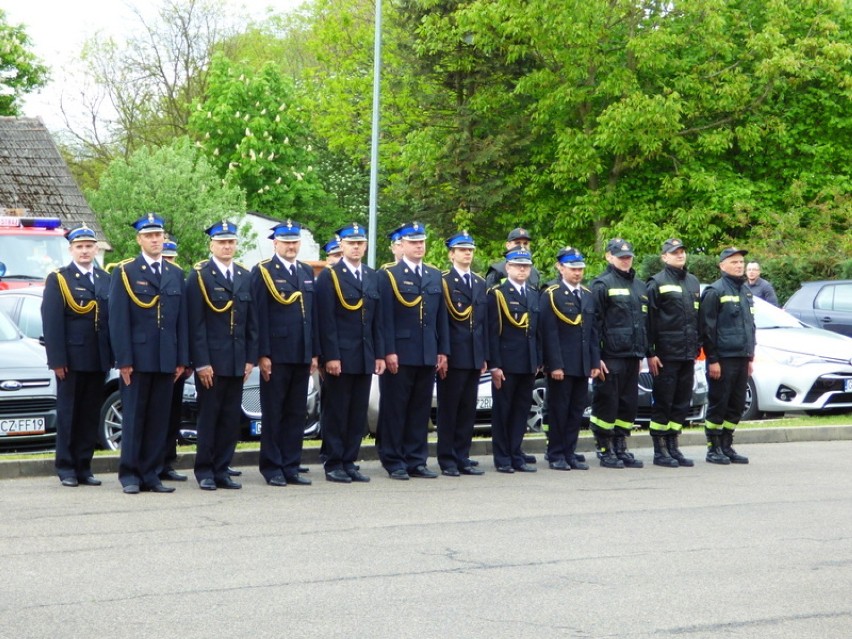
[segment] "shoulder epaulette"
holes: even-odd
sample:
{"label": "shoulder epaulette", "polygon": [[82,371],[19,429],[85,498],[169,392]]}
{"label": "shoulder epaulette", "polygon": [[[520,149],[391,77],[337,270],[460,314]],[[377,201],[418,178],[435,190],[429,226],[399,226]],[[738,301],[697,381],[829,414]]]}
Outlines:
{"label": "shoulder epaulette", "polygon": [[273,258],[269,258],[262,260],[258,263],[261,264],[265,264],[269,263],[272,259]]}
{"label": "shoulder epaulette", "polygon": [[581,284],[580,286],[582,290],[586,291],[587,292],[591,292],[591,290],[585,286]]}
{"label": "shoulder epaulette", "polygon": [[553,284],[555,285],[548,286],[545,290],[544,292],[547,293],[559,288],[559,285],[557,284]]}
{"label": "shoulder epaulette", "polygon": [[384,270],[394,267],[392,266],[396,266],[397,262],[389,262],[384,264],[382,264],[379,268],[380,270]]}
{"label": "shoulder epaulette", "polygon": [[423,262],[423,265],[426,267],[430,268],[441,271],[440,270],[439,268],[433,265]]}
{"label": "shoulder epaulette", "polygon": [[205,259],[198,262],[193,265],[194,270],[199,270],[205,266],[208,262],[209,260]]}
{"label": "shoulder epaulette", "polygon": [[502,283],[498,283],[493,285],[488,289],[490,293],[492,291],[493,291],[497,289],[501,286]]}
{"label": "shoulder epaulette", "polygon": [[235,260],[234,259],[233,263],[238,266],[244,269],[245,270],[249,270],[247,266],[244,264]]}
{"label": "shoulder epaulette", "polygon": [[480,280],[484,282],[485,280],[485,278],[471,271],[472,276],[474,280]]}
{"label": "shoulder epaulette", "polygon": [[137,258],[133,257],[131,257],[120,261],[115,265],[119,266],[133,261]]}
{"label": "shoulder epaulette", "polygon": [[445,276],[449,274],[451,269],[447,269],[442,271],[442,276]]}

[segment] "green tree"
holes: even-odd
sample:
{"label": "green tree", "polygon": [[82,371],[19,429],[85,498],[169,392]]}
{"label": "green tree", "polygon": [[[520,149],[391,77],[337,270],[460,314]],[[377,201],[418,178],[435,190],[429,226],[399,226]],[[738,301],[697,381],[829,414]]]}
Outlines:
{"label": "green tree", "polygon": [[208,256],[208,239],[203,231],[216,221],[227,218],[242,226],[242,249],[250,248],[254,243],[246,225],[242,225],[245,209],[245,194],[240,188],[223,182],[213,167],[187,137],[177,138],[172,144],[154,150],[144,147],[133,153],[127,160],[117,159],[112,161],[102,176],[99,188],[85,194],[113,248],[109,261],[116,261],[134,256],[139,250],[131,223],[148,212],[156,212],[166,220],[166,231],[178,240],[181,265],[185,268]]}
{"label": "green tree", "polygon": [[4,10],[0,7],[0,116],[16,116],[20,114],[21,100],[24,96],[45,86],[47,82],[49,71],[31,51],[32,43],[23,25],[12,25],[7,22],[7,16]]}
{"label": "green tree", "polygon": [[[539,237],[554,237],[590,250],[611,235],[626,235],[642,250],[653,250],[666,237],[677,233],[696,249],[712,251],[725,242],[747,239],[778,226],[769,211],[788,216],[797,184],[790,175],[802,173],[819,155],[821,167],[831,163],[835,173],[849,174],[843,161],[849,146],[850,43],[849,12],[843,0],[777,0],[773,2],[713,0],[662,3],[654,1],[474,0],[458,3],[420,1],[420,6],[450,9],[452,18],[437,26],[447,37],[470,33],[471,47],[503,64],[524,64],[524,72],[507,91],[523,110],[531,128],[524,158],[508,178],[515,186],[523,208],[491,217],[498,227],[508,228],[521,221]],[[818,155],[813,152],[814,140],[789,147],[801,123],[791,118],[790,102],[797,102],[815,118],[823,111],[804,104],[799,89],[815,82],[819,86],[821,107],[831,104],[833,134],[842,134],[837,144],[820,136]],[[828,228],[837,233],[848,220],[848,206],[837,201],[844,180],[835,180],[818,203],[839,213]],[[786,179],[767,169],[757,174],[763,156],[782,142],[789,144],[786,158],[792,165]],[[813,195],[821,190],[815,184],[805,190]],[[808,215],[815,216],[814,206],[805,206]]]}
{"label": "green tree", "polygon": [[306,114],[297,99],[292,83],[280,74],[273,64],[267,63],[258,71],[252,71],[248,66],[232,62],[219,54],[214,58],[210,71],[208,91],[205,100],[197,102],[189,123],[191,131],[208,158],[227,182],[239,185],[245,190],[249,209],[284,218],[292,217],[309,226],[318,221],[312,213],[312,207],[325,196],[316,169],[318,160]]}

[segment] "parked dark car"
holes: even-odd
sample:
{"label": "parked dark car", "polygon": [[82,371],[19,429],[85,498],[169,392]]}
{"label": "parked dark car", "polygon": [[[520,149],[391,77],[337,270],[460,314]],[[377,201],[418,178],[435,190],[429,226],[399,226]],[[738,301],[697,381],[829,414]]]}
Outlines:
{"label": "parked dark car", "polygon": [[852,280],[835,280],[807,282],[803,283],[798,291],[793,294],[784,306],[784,310],[810,326],[828,330],[852,337]]}
{"label": "parked dark car", "polygon": [[[41,310],[43,286],[0,291],[0,311],[5,311],[25,336],[37,340],[43,337]],[[100,417],[99,440],[102,448],[113,450],[120,448],[122,425],[122,408],[119,387],[119,375],[117,369],[111,369],[106,376]],[[261,430],[258,371],[256,367],[244,387],[242,402],[242,440],[259,440]],[[180,436],[185,443],[194,443],[196,436],[196,424],[198,412],[194,375],[187,380],[184,389]],[[319,390],[318,377],[314,376],[310,383],[306,407],[306,419],[305,438],[319,437]],[[47,372],[46,360],[41,349],[43,363],[46,377],[53,378]]]}

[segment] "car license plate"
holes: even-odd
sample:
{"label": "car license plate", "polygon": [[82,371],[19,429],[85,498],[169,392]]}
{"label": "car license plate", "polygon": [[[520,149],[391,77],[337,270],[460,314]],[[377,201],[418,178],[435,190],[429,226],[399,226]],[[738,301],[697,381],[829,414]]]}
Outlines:
{"label": "car license plate", "polygon": [[0,419],[0,436],[12,436],[19,435],[40,434],[45,432],[46,424],[46,417],[31,417],[29,418],[10,418]]}
{"label": "car license plate", "polygon": [[262,424],[261,420],[251,420],[250,425],[250,435],[257,436],[261,435],[262,429]]}
{"label": "car license plate", "polygon": [[477,400],[477,407],[476,405],[477,410],[492,410],[492,397],[478,397]]}
{"label": "car license plate", "polygon": [[849,379],[845,380],[845,387],[844,392],[852,392],[852,379]]}

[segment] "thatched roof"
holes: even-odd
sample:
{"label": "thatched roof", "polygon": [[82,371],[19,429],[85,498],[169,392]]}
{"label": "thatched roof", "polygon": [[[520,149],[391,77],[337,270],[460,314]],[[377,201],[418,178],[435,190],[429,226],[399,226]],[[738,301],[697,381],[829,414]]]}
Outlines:
{"label": "thatched roof", "polygon": [[26,210],[27,215],[57,217],[67,226],[83,223],[95,230],[100,241],[106,239],[91,210],[49,132],[40,118],[0,117],[0,208]]}

